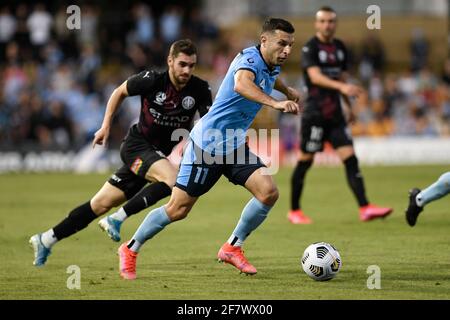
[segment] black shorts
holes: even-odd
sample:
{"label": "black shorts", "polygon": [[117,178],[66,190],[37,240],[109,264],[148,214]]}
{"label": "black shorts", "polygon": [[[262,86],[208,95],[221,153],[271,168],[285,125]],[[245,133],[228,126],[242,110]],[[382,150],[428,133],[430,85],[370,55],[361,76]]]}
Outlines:
{"label": "black shorts", "polygon": [[[252,153],[246,144],[236,150],[232,155],[215,157],[199,148],[191,140],[187,145],[180,165],[180,169],[177,177],[176,186],[185,191],[192,197],[198,197],[208,192],[219,179],[223,175],[229,179],[233,184],[244,186],[246,182],[253,172],[260,168],[265,166],[262,162],[259,157]],[[216,158],[219,161],[209,161]]]}
{"label": "black shorts", "polygon": [[339,121],[327,121],[319,117],[302,117],[300,144],[301,151],[305,153],[313,153],[323,151],[325,141],[329,141],[334,149],[338,148],[342,146],[353,145],[353,142],[350,130],[347,126],[345,120]]}
{"label": "black shorts", "polygon": [[145,178],[146,173],[153,163],[161,159],[165,159],[166,157],[163,153],[145,139],[140,133],[137,125],[133,125],[130,129],[126,137],[124,138],[120,147],[120,155],[124,165],[117,170],[109,179],[108,182],[123,191],[128,199],[132,198],[139,190],[143,188],[148,181]]}

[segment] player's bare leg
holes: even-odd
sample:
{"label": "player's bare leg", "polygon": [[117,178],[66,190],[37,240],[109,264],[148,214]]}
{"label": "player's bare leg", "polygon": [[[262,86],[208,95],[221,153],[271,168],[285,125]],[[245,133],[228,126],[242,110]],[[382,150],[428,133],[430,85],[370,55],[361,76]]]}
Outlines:
{"label": "player's bare leg", "polygon": [[277,188],[271,176],[264,174],[263,168],[259,168],[249,177],[244,186],[255,196],[248,202],[243,211],[240,219],[230,238],[220,249],[218,253],[218,261],[231,264],[243,273],[250,275],[257,274],[256,268],[248,262],[242,249],[242,245],[251,232],[255,230],[265,219],[269,211],[278,199],[279,195]]}
{"label": "player's bare leg", "polygon": [[175,221],[181,220],[185,218],[195,203],[198,198],[189,196],[186,192],[176,187],[174,187],[169,203],[151,211],[146,217],[137,230],[130,241],[123,243],[118,250],[119,256],[119,262],[120,274],[124,279],[131,280],[136,279],[136,264],[137,256],[142,245],[148,240],[152,238],[169,224]]}

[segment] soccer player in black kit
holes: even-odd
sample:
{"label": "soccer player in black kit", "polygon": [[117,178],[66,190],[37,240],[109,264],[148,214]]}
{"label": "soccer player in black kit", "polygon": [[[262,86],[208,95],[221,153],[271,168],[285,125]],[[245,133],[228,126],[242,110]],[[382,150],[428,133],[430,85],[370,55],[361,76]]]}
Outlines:
{"label": "soccer player in black kit", "polygon": [[[316,14],[315,26],[316,35],[308,41],[302,49],[301,58],[305,81],[308,91],[304,112],[302,114],[300,153],[300,157],[291,179],[291,208],[288,214],[289,221],[294,224],[311,224],[312,219],[305,215],[300,206],[300,198],[304,184],[305,175],[313,162],[315,153],[323,150],[324,141],[329,141],[344,164],[348,183],[357,200],[359,207],[360,221],[367,221],[377,218],[385,217],[391,213],[393,209],[379,207],[369,203],[366,196],[363,180],[353,146],[353,141],[346,121],[353,121],[350,98],[359,95],[363,89],[355,85],[346,83],[347,55],[346,49],[343,43],[334,37],[337,24],[336,12],[331,7],[322,7]],[[344,102],[341,106],[341,96]],[[346,108],[345,113],[341,108]]]}
{"label": "soccer player in black kit", "polygon": [[[34,266],[44,265],[52,247],[55,243],[85,228],[88,224],[114,207],[118,206],[130,199],[124,207],[110,216],[100,220],[99,224],[115,242],[120,240],[120,224],[128,217],[154,204],[161,199],[169,196],[175,183],[178,170],[166,158],[179,141],[171,136],[178,129],[190,130],[197,110],[202,117],[207,112],[212,103],[211,91],[208,83],[192,74],[197,62],[197,48],[190,40],[179,40],[172,44],[167,60],[168,70],[161,73],[152,70],[144,71],[131,77],[114,90],[108,102],[102,126],[95,134],[93,145],[106,145],[113,117],[124,98],[137,95],[141,95],[141,109],[139,122],[131,127],[120,148],[120,155],[124,165],[116,171],[91,200],[72,210],[65,219],[48,231],[34,235],[29,239],[35,255]],[[148,186],[144,187],[149,182]]]}

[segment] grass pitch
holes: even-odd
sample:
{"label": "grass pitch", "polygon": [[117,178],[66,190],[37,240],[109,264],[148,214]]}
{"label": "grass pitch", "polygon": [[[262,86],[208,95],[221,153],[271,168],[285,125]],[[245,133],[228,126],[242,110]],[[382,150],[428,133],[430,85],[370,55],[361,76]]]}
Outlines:
{"label": "grass pitch", "polygon": [[[436,180],[449,167],[443,166],[418,166],[414,167],[366,167],[362,169],[369,199],[376,204],[394,206],[394,212],[388,219],[363,223],[359,221],[356,203],[346,183],[343,168],[313,168],[308,174],[303,197],[303,208],[314,221],[313,225],[290,225],[285,217],[288,209],[290,169],[283,169],[275,176],[280,192],[280,199],[263,225],[248,238],[245,245],[246,257],[258,268],[258,274],[252,277],[240,275],[232,266],[216,263],[217,250],[229,236],[251,194],[223,179],[207,194],[200,199],[186,220],[172,224],[144,246],[138,259],[138,279],[134,281],[121,280],[118,273],[117,243],[112,242],[98,227],[96,221],[79,233],[55,245],[46,266],[38,269],[32,265],[33,256],[28,244],[29,236],[47,230],[58,222],[74,207],[88,200],[107,179],[108,175],[37,174],[12,174],[0,176],[0,300],[11,299],[294,299],[450,299],[450,197],[445,198],[428,205],[413,229],[406,224],[404,212],[407,202],[407,191],[414,186],[422,188]],[[300,266],[300,256],[309,244],[318,241],[330,242],[339,249],[343,263],[341,271],[334,280],[326,282],[315,282],[306,276]],[[149,209],[125,221],[122,230],[122,240],[129,240]],[[81,289],[67,289],[69,265],[77,265],[81,271]],[[381,269],[381,289],[368,289],[367,281],[370,274],[366,271],[373,264]]]}

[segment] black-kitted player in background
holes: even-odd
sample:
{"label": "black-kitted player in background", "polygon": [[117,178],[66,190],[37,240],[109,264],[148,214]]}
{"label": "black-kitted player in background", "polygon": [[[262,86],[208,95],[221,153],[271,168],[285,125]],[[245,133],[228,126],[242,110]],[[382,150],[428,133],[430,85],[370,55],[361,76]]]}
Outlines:
{"label": "black-kitted player in background", "polygon": [[[291,208],[288,214],[289,222],[296,224],[308,224],[313,221],[302,212],[300,205],[300,199],[304,184],[305,175],[313,162],[315,153],[323,150],[324,141],[329,141],[344,164],[348,183],[358,202],[361,221],[366,221],[386,216],[392,212],[392,208],[383,208],[370,204],[366,196],[363,180],[353,146],[352,136],[346,122],[353,120],[350,97],[358,96],[364,90],[358,86],[346,83],[347,55],[346,49],[342,41],[334,38],[337,24],[337,14],[331,7],[323,7],[317,11],[315,23],[316,35],[307,42],[302,49],[302,65],[308,93],[301,122],[301,130],[300,157],[292,176],[291,183]],[[345,102],[341,105],[341,96]],[[345,107],[345,112],[341,109]]]}
{"label": "black-kitted player in background", "polygon": [[[116,171],[91,200],[73,209],[66,218],[48,231],[34,235],[29,239],[35,254],[34,265],[41,266],[45,264],[51,248],[55,243],[83,229],[91,222],[111,209],[124,203],[127,199],[131,199],[125,206],[110,216],[106,217],[99,222],[100,227],[105,230],[114,241],[120,241],[120,226],[127,217],[152,205],[171,194],[178,171],[166,158],[179,141],[172,138],[172,133],[178,129],[190,130],[197,110],[202,117],[208,110],[212,103],[211,91],[207,82],[192,75],[197,61],[197,48],[190,40],[180,40],[173,43],[167,58],[168,70],[161,73],[152,70],[144,71],[131,77],[114,90],[108,102],[102,126],[95,134],[93,145],[106,145],[113,117],[125,97],[141,95],[141,109],[139,122],[131,127],[120,148],[120,154],[124,165]],[[152,183],[144,188],[148,181]]]}

